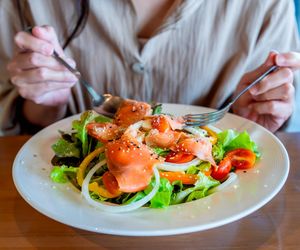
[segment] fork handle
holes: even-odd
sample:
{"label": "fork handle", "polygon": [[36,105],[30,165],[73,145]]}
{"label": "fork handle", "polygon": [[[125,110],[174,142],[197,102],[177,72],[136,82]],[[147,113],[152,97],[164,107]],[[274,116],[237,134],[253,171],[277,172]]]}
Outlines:
{"label": "fork handle", "polygon": [[88,82],[83,79],[81,73],[76,69],[69,65],[64,59],[60,57],[56,51],[54,50],[53,54],[52,55],[55,59],[63,65],[72,73],[76,76],[79,81],[86,89],[91,96],[93,100],[93,104],[94,106],[98,106],[104,102],[105,98],[98,94],[94,89]]}
{"label": "fork handle", "polygon": [[274,65],[271,67],[256,79],[250,84],[234,98],[229,104],[230,107],[237,99],[252,87],[265,78],[265,77],[279,68],[279,66],[275,65]]}
{"label": "fork handle", "polygon": [[[53,57],[60,63],[65,66],[68,70],[76,76],[79,81],[86,89],[92,98],[93,104],[94,106],[98,106],[102,104],[105,100],[105,98],[97,93],[91,85],[82,78],[81,74],[78,70],[74,68],[70,65],[61,57],[60,57],[58,53],[54,50],[52,56]],[[24,31],[30,33],[28,34],[32,34],[32,27],[30,26],[28,26]]]}

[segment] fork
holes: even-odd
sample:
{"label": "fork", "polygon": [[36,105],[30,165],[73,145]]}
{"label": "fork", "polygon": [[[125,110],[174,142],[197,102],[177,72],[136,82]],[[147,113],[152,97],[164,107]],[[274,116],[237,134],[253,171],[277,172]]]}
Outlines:
{"label": "fork", "polygon": [[[78,70],[74,68],[61,57],[60,57],[58,53],[54,50],[52,56],[53,57],[60,63],[65,66],[68,70],[76,76],[80,84],[85,88],[92,99],[93,109],[98,112],[101,113],[105,112],[107,115],[110,114],[114,114],[124,100],[123,98],[118,96],[114,96],[110,94],[98,94],[95,90],[91,85],[91,84],[84,80],[81,74]],[[30,33],[28,34],[32,34],[32,27],[30,26],[24,29],[24,31]]]}
{"label": "fork", "polygon": [[214,111],[205,113],[197,114],[188,114],[184,116],[183,117],[186,126],[203,126],[215,123],[224,117],[225,115],[229,110],[232,105],[247,91],[263,79],[268,75],[278,69],[278,66],[274,65],[267,70],[250,84],[245,88],[231,101],[224,107],[221,109]]}
{"label": "fork", "polygon": [[116,111],[120,106],[124,99],[123,98],[118,96],[114,96],[110,94],[98,94],[92,86],[85,80],[83,78],[80,72],[67,63],[63,58],[59,56],[55,49],[52,55],[57,61],[63,65],[72,73],[76,76],[79,81],[85,88],[88,92],[92,99],[93,108],[100,113],[104,112],[111,113],[115,113]]}

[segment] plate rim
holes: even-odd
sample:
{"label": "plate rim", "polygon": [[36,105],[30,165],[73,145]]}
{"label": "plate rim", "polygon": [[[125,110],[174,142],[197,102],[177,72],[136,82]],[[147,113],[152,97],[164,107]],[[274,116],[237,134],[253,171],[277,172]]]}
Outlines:
{"label": "plate rim", "polygon": [[[13,182],[18,192],[25,201],[32,207],[40,213],[60,223],[79,229],[86,230],[91,232],[123,236],[160,236],[175,235],[198,232],[222,226],[232,222],[234,222],[245,217],[261,208],[274,198],[280,191],[283,187],[289,175],[290,163],[288,152],[278,137],[262,126],[244,118],[230,113],[229,115],[238,117],[239,119],[243,119],[258,126],[265,133],[269,134],[279,147],[286,165],[285,175],[281,179],[281,181],[272,192],[272,194],[266,197],[254,206],[233,216],[214,222],[192,226],[186,226],[174,229],[150,230],[138,230],[122,231],[107,229],[100,229],[85,225],[73,224],[67,221],[63,220],[63,216],[60,218],[44,210],[33,201],[28,199],[25,192],[21,189],[16,176],[16,170],[18,166],[18,162],[23,150],[34,141],[36,137],[43,133],[51,127],[56,125],[58,123],[63,123],[74,118],[79,117],[80,114],[72,115],[50,125],[37,133],[24,143],[17,153],[13,162],[12,173]],[[213,110],[213,109],[201,106],[180,104],[168,103],[163,103],[163,105],[183,107],[190,107],[200,109],[202,108],[206,110]]]}

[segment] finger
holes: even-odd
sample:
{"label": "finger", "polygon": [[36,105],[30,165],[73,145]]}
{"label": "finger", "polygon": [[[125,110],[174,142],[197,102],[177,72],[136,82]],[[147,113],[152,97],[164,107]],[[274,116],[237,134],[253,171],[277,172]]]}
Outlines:
{"label": "finger", "polygon": [[36,37],[44,40],[49,42],[49,43],[53,44],[55,51],[61,56],[65,55],[64,54],[63,50],[60,45],[55,31],[53,27],[45,25],[46,26],[37,26],[32,29],[32,34]]}
{"label": "finger", "polygon": [[273,51],[271,51],[263,64],[258,67],[258,68],[251,72],[251,73],[255,73],[254,74],[252,81],[258,76],[256,75],[260,75],[262,74],[268,69],[275,64],[275,58],[277,54],[277,52]]}
{"label": "finger", "polygon": [[291,103],[284,102],[275,100],[275,101],[256,102],[249,105],[249,109],[251,109],[251,111],[259,115],[269,115],[274,116],[280,118],[286,118],[290,116],[292,112],[293,107],[292,107]]}
{"label": "finger", "polygon": [[267,76],[259,83],[257,85],[253,87],[249,90],[252,95],[259,95],[270,90],[274,88],[276,88],[285,83],[291,83],[293,82],[293,78],[294,76],[292,70],[288,68],[280,68],[280,69],[272,73]]}
{"label": "finger", "polygon": [[[240,83],[236,91],[240,91],[247,86],[256,79],[257,79],[259,75],[261,75],[265,72],[272,66],[275,64],[275,57],[277,54],[277,52],[273,51],[271,51],[263,64],[254,70],[245,74],[242,78],[241,81],[241,85]],[[254,90],[256,86],[255,86],[250,89]]]}
{"label": "finger", "polygon": [[46,56],[42,54],[35,52],[30,52],[26,53],[20,53],[16,55],[13,59],[8,65],[8,70],[12,71],[16,69],[21,70],[25,70],[32,69],[40,67],[46,67],[50,69],[57,70],[61,70],[65,69],[65,67],[59,63],[56,59],[50,56]]}
{"label": "finger", "polygon": [[300,53],[296,52],[290,52],[286,53],[282,53],[277,55],[276,54],[275,61],[278,66],[284,67],[299,68],[300,68]]}
{"label": "finger", "polygon": [[77,79],[75,75],[67,70],[58,71],[42,67],[43,68],[39,68],[23,71],[17,75],[11,78],[12,83],[17,86],[20,86],[33,83],[44,82],[52,81],[65,82],[73,82],[77,81]]}
{"label": "finger", "polygon": [[59,91],[59,95],[55,92],[57,91],[52,91],[48,92],[41,96],[40,96],[34,100],[37,104],[39,104],[43,103],[44,105],[51,106],[64,105],[68,101],[70,94],[70,90],[68,87],[67,89],[63,89]]}
{"label": "finger", "polygon": [[18,32],[14,38],[16,45],[22,50],[29,50],[50,56],[53,52],[53,45],[52,45],[48,42],[44,40],[39,39],[26,32],[20,31],[22,32]]}
{"label": "finger", "polygon": [[61,105],[65,104],[70,94],[70,88],[68,87],[66,88],[62,88],[58,90],[50,91],[41,93],[41,94],[34,95],[33,96],[31,91],[30,93],[31,95],[27,95],[26,92],[22,92],[22,89],[19,90],[19,93],[24,99],[33,101],[34,103],[39,104],[50,106],[54,106]]}
{"label": "finger", "polygon": [[289,83],[285,83],[276,88],[274,88],[268,91],[258,95],[252,96],[255,101],[268,101],[272,100],[285,101],[285,102],[293,100],[295,89],[293,85]]}
{"label": "finger", "polygon": [[32,84],[22,85],[18,87],[18,91],[22,97],[26,99],[35,100],[41,96],[45,95],[46,93],[56,91],[58,90],[71,88],[74,86],[75,82],[54,82],[50,81],[52,82],[46,82],[36,83]]}

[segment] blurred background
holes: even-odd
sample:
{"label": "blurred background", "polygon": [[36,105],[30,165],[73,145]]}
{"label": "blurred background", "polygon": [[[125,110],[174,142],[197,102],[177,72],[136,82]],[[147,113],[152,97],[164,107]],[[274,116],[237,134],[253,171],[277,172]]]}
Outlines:
{"label": "blurred background", "polygon": [[295,2],[296,16],[298,24],[298,29],[300,33],[300,0],[294,0]]}

